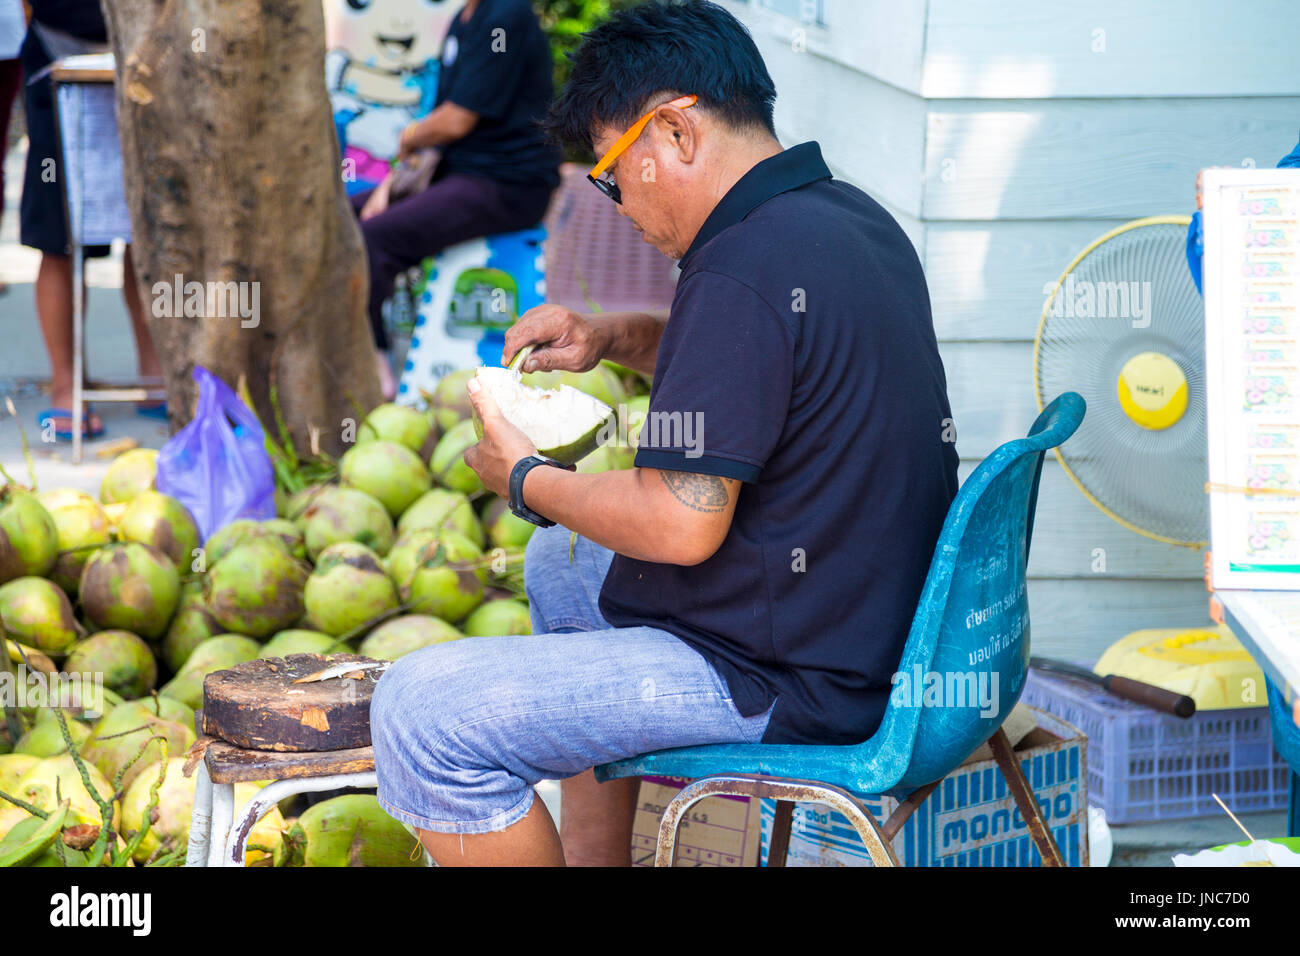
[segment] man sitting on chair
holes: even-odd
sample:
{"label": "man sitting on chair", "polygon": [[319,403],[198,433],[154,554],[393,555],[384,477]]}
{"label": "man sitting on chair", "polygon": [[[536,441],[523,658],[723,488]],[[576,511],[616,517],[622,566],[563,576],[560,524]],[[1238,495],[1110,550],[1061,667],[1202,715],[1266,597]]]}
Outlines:
{"label": "man sitting on chair", "polygon": [[[872,735],[882,718],[936,541],[958,484],[951,417],[922,268],[908,238],[885,210],[857,188],[833,178],[813,141],[783,150],[773,131],[775,89],[751,36],[735,18],[712,2],[637,5],[587,35],[549,125],[563,140],[596,150],[595,181],[651,244],[681,263],[681,280],[669,313],[580,315],[550,304],[531,310],[506,334],[506,357],[534,344],[525,369],[590,369],[605,358],[654,374],[650,408],[633,469],[584,475],[535,461],[536,448],[471,381],[471,399],[484,424],[483,438],[465,457],[490,490],[557,524],[532,535],[524,564],[534,635],[471,639],[429,647],[401,658],[379,680],[371,711],[379,800],[392,815],[413,825],[438,864],[628,864],[637,780],[596,783],[590,767],[659,749],[718,743],[859,743]],[[563,777],[563,842],[532,785]]]}
{"label": "man sitting on chair", "polygon": [[379,371],[386,398],[396,393],[381,310],[384,302],[393,292],[395,276],[448,247],[474,238],[528,228],[540,222],[559,179],[560,151],[548,142],[539,125],[553,96],[552,65],[548,42],[527,0],[469,0],[454,19],[443,46],[436,103],[429,115],[405,128],[401,136],[399,159],[404,160],[425,149],[435,149],[433,178],[428,187],[390,204],[392,174],[377,187],[350,197],[361,220],[370,273],[369,316],[378,353]]}

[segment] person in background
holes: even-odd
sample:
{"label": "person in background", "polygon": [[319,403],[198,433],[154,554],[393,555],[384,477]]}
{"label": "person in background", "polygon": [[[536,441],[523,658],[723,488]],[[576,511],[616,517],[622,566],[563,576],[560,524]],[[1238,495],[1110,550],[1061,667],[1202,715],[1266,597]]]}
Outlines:
{"label": "person in background", "polygon": [[[4,207],[4,181],[3,160],[8,151],[8,138],[10,118],[22,77],[21,66],[18,56],[26,31],[26,14],[21,0],[0,0],[0,219],[2,219]],[[8,291],[7,283],[0,281],[0,295]]]}
{"label": "person in background", "polygon": [[437,96],[432,113],[408,126],[401,135],[399,161],[431,148],[437,164],[428,187],[390,203],[393,174],[374,188],[351,197],[360,220],[370,272],[369,314],[385,398],[396,392],[381,306],[392,293],[396,276],[451,245],[483,236],[527,228],[539,223],[559,182],[560,151],[545,136],[539,124],[553,98],[552,62],[547,39],[528,0],[469,0],[451,24],[442,49]]}
{"label": "person in background", "polygon": [[[20,240],[23,245],[40,250],[42,255],[36,282],[36,307],[52,369],[51,407],[38,414],[38,425],[43,431],[50,423],[58,440],[72,439],[73,359],[73,310],[72,267],[53,99],[53,84],[46,70],[53,61],[67,56],[105,51],[108,32],[97,0],[31,0],[31,22],[19,56],[25,77],[24,102],[29,142],[20,212]],[[123,294],[135,336],[138,370],[145,378],[162,375],[150,336],[128,246],[123,261]],[[82,424],[83,437],[96,437],[104,432],[103,422],[88,408]],[[155,417],[166,417],[165,405],[140,405],[140,412]],[[85,247],[86,256],[107,256],[108,246]]]}

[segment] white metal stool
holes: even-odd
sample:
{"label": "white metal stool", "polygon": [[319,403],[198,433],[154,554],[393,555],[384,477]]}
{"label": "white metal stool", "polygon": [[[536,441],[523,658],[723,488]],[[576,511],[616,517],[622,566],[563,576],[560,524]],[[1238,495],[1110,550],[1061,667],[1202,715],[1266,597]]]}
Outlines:
{"label": "white metal stool", "polygon": [[[190,826],[186,866],[244,866],[247,838],[256,824],[278,801],[295,794],[346,788],[372,788],[377,786],[372,747],[324,752],[275,752],[246,750],[215,738],[201,737],[196,745],[206,748],[196,770],[196,791]],[[268,784],[235,813],[234,783],[269,780]]]}

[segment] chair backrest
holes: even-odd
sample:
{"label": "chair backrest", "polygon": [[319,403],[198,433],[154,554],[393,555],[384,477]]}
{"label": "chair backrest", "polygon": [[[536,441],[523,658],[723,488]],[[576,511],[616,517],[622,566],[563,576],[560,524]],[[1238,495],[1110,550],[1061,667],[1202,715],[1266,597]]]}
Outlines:
{"label": "chair backrest", "polygon": [[1030,652],[1029,610],[1026,595],[1026,570],[1043,453],[1067,440],[1081,423],[1086,406],[1080,395],[1068,391],[1057,398],[1038,416],[1027,437],[1003,444],[985,459],[958,490],[941,533],[895,681],[895,688],[877,737],[884,733],[900,769],[898,789],[911,789],[944,777],[997,730],[1022,693]]}
{"label": "chair backrest", "polygon": [[642,239],[631,222],[619,214],[617,206],[587,181],[588,167],[565,163],[561,170],[562,181],[552,200],[545,219],[548,235],[546,251],[547,301],[588,313],[594,306],[602,311],[668,309],[675,291],[674,263]]}

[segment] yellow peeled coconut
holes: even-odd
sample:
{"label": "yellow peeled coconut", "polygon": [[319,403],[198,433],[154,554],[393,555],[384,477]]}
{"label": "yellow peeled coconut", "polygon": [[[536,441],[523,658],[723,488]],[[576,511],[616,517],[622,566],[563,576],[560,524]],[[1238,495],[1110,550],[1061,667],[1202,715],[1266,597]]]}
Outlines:
{"label": "yellow peeled coconut", "polygon": [[[148,832],[133,855],[135,862],[144,863],[159,850],[186,846],[188,840],[196,783],[196,777],[186,778],[183,773],[185,760],[182,756],[168,759],[164,779],[159,789],[155,816]],[[269,860],[271,853],[279,842],[286,823],[277,806],[273,806],[252,830],[247,841],[246,865],[257,865]],[[150,787],[157,781],[160,764],[155,763],[139,775],[127,790],[122,801],[123,832],[130,837],[142,827],[144,811],[148,804]],[[236,814],[261,788],[264,783],[237,783],[234,787],[234,805]],[[265,847],[266,851],[250,849],[255,846]]]}
{"label": "yellow peeled coconut", "polygon": [[[98,804],[84,785],[71,755],[65,753],[43,759],[19,780],[15,795],[42,810],[49,812],[57,808],[56,789],[63,799],[71,800],[68,822],[100,825],[102,821]],[[87,761],[83,761],[91,784],[101,797],[112,800],[114,827],[120,818],[120,811],[110,783],[98,769]]]}

